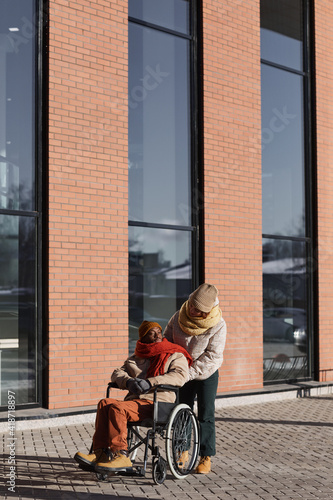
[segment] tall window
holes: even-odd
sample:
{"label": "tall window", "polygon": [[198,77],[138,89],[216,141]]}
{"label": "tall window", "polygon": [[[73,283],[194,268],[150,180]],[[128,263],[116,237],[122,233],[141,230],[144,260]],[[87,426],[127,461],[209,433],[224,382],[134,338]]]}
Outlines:
{"label": "tall window", "polygon": [[36,61],[37,21],[36,2],[32,0],[2,0],[0,7],[0,195],[0,376],[1,399],[0,405],[6,405],[8,391],[14,392],[16,404],[35,403],[38,398],[36,371],[37,347],[36,309],[37,299],[37,255],[36,246],[39,214],[36,199],[36,164],[37,160],[36,145]]}
{"label": "tall window", "polygon": [[131,352],[137,339],[137,328],[143,319],[158,321],[163,327],[192,290],[197,221],[193,208],[197,195],[193,187],[196,168],[196,154],[193,127],[193,123],[196,119],[196,108],[193,104],[194,94],[191,77],[195,49],[193,40],[194,22],[194,3],[187,0],[129,0],[129,335]]}
{"label": "tall window", "polygon": [[311,327],[311,277],[308,271],[307,263],[311,254],[311,228],[310,224],[311,196],[309,183],[311,163],[309,102],[310,98],[310,83],[308,41],[308,2],[304,0],[261,0],[262,145],[263,229],[264,370],[264,381],[304,378],[311,376]]}

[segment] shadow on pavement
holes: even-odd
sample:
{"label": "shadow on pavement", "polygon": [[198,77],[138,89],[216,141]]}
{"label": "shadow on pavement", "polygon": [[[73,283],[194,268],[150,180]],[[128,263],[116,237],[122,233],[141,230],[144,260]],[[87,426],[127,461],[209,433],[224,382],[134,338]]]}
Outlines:
{"label": "shadow on pavement", "polygon": [[[122,500],[133,499],[133,495],[123,495],[119,492],[115,494],[113,488],[118,484],[123,484],[124,478],[129,487],[138,478],[115,476],[105,481],[99,481],[94,472],[88,472],[81,470],[74,460],[70,458],[20,455],[16,455],[15,474],[16,472],[15,488],[15,492],[8,492],[8,498],[18,498],[42,500],[44,499],[53,500],[57,499],[66,500],[82,499],[83,500],[99,500],[107,495],[107,498],[121,498]],[[140,479],[140,487],[144,487],[148,485],[153,485],[153,481],[149,472],[146,477]],[[86,490],[90,488],[93,489],[100,489],[100,492],[90,492]],[[6,477],[6,465],[5,465],[3,477]],[[6,456],[3,463],[6,464],[8,456]],[[105,494],[105,488],[109,489]]]}
{"label": "shadow on pavement", "polygon": [[[96,493],[80,492],[60,490],[54,490],[44,489],[48,487],[38,488],[31,486],[30,488],[24,487],[16,487],[18,498],[29,498],[37,500],[45,500],[43,499],[54,500],[58,499],[65,500],[75,500],[79,499],[86,500],[99,500],[103,497],[105,497],[105,493]],[[114,495],[108,494],[106,498],[120,498],[133,500],[133,497],[125,496],[127,497],[119,497],[118,495]]]}
{"label": "shadow on pavement", "polygon": [[233,418],[225,417],[227,418],[222,417],[218,417],[214,420],[222,422],[245,423],[268,424],[284,425],[299,426],[299,425],[304,426],[328,427],[333,427],[333,423],[323,422],[300,421],[274,420],[252,419]]}

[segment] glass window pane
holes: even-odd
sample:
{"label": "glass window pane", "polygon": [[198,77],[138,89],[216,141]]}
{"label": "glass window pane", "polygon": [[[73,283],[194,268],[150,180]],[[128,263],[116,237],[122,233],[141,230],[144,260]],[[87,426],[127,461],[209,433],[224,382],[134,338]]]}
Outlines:
{"label": "glass window pane", "polygon": [[190,197],[190,135],[189,102],[189,41],[130,23],[129,42],[129,220],[179,225],[191,225]]}
{"label": "glass window pane", "polygon": [[189,34],[189,0],[168,0],[167,2],[164,0],[129,0],[129,16],[143,21],[152,23],[168,29],[178,31],[185,34]]}
{"label": "glass window pane", "polygon": [[304,169],[303,81],[302,77],[291,73],[262,64],[262,148],[263,234],[305,236],[305,192]]}
{"label": "glass window pane", "polygon": [[137,328],[143,320],[157,321],[164,328],[170,318],[187,298],[191,292],[192,282],[191,241],[191,232],[151,228],[129,227],[129,330],[130,352],[132,353],[138,337]]}
{"label": "glass window pane", "polygon": [[266,60],[298,70],[303,70],[303,17],[302,4],[301,0],[261,0],[260,4],[261,14],[261,57]]}
{"label": "glass window pane", "polygon": [[36,401],[36,299],[36,260],[35,249],[36,245],[35,222],[34,218],[0,215],[0,246],[1,250],[0,267],[0,369],[1,405],[5,404],[7,400],[7,390],[15,391],[17,404],[32,402]]}
{"label": "glass window pane", "polygon": [[0,30],[0,188],[0,208],[9,209],[35,210],[34,201],[35,155],[34,151],[35,141],[35,78],[34,74],[35,60],[35,2],[31,0],[2,0],[1,5]]}
{"label": "glass window pane", "polygon": [[264,380],[273,380],[298,378],[308,376],[308,341],[307,298],[308,276],[306,260],[306,246],[304,242],[295,242],[284,240],[263,239],[263,314],[264,350]]}

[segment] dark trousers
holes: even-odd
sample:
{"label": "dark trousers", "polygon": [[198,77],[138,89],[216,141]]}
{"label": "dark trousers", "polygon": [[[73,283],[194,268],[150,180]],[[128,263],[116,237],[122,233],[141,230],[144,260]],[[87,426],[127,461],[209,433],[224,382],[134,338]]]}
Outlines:
{"label": "dark trousers", "polygon": [[195,397],[197,397],[198,415],[198,419],[200,427],[200,456],[212,456],[216,454],[215,439],[215,402],[219,375],[217,371],[206,380],[193,380],[185,384],[180,390],[180,402],[187,404],[193,409]]}

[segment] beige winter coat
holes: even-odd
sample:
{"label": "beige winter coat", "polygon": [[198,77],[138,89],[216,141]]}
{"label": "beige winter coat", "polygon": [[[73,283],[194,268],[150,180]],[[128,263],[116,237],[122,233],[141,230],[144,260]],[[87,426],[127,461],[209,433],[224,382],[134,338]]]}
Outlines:
{"label": "beige winter coat", "polygon": [[192,336],[183,332],[178,324],[179,310],[171,318],[164,332],[165,338],[170,341],[181,346],[186,349],[193,359],[193,363],[189,370],[189,380],[204,380],[210,377],[215,371],[219,369],[223,361],[223,355],[226,339],[226,324],[223,317],[216,326],[212,327],[202,334],[196,336]]}
{"label": "beige winter coat", "polygon": [[[172,353],[169,357],[166,363],[165,369],[165,373],[166,374],[147,378],[153,387],[160,384],[171,385],[179,387],[183,386],[188,380],[189,372],[188,363],[184,355],[180,353]],[[126,390],[126,382],[131,378],[136,378],[146,379],[146,375],[150,364],[149,360],[133,355],[127,359],[122,367],[115,370],[112,374],[111,381],[116,383],[120,389]],[[171,391],[158,391],[157,396],[157,401],[168,402],[175,402],[175,393]],[[144,399],[153,400],[153,392],[149,391],[148,393],[139,395],[139,396],[129,393],[126,395],[125,400],[136,399]]]}

